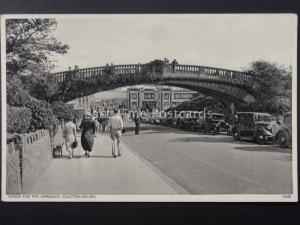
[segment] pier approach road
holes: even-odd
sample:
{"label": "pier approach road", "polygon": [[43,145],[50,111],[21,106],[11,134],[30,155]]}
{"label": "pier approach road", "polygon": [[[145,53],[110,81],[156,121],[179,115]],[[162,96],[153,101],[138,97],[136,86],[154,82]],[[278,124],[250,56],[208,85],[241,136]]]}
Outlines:
{"label": "pier approach road", "polygon": [[133,151],[151,167],[171,186],[178,185],[188,193],[193,194],[283,194],[292,192],[292,154],[291,149],[283,149],[275,145],[258,145],[254,143],[242,141],[238,142],[234,141],[231,136],[202,134],[198,132],[187,132],[173,128],[143,124],[139,135],[135,135],[131,124],[122,139],[130,148]]}

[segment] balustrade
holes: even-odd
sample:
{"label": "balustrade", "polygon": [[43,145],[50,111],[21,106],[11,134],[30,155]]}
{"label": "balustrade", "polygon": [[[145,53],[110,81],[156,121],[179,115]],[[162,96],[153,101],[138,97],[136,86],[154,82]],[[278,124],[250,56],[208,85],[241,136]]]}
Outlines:
{"label": "balustrade", "polygon": [[[196,78],[197,76],[202,78],[205,77],[211,79],[216,79],[228,81],[239,84],[248,84],[254,80],[254,77],[251,75],[236,71],[207,67],[191,65],[168,65],[165,71],[169,74],[180,74],[183,78],[186,77]],[[133,74],[137,75],[142,73],[146,68],[146,64],[132,64],[128,65],[114,65],[81,69],[73,70],[66,71],[52,74],[52,81],[56,83],[60,83],[66,80],[67,77],[84,78],[89,78],[103,75],[108,73],[112,75],[126,75]],[[181,75],[184,74],[184,76]]]}

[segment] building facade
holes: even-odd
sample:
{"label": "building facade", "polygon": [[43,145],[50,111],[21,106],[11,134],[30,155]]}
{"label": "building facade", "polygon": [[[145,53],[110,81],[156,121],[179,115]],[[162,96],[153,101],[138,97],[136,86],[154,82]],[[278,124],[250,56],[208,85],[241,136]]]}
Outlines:
{"label": "building facade", "polygon": [[128,103],[128,109],[134,111],[140,109],[147,110],[151,110],[155,109],[160,110],[165,110],[171,107],[175,107],[182,102],[186,101],[192,98],[197,92],[184,89],[180,88],[160,87],[151,87],[141,88],[133,87],[127,89]]}
{"label": "building facade", "polygon": [[112,110],[116,108],[127,108],[128,104],[128,103],[127,99],[121,98],[113,98],[111,99],[100,99],[94,100],[91,104],[91,108],[96,109],[94,110],[101,111]]}
{"label": "building facade", "polygon": [[91,96],[86,96],[80,97],[71,101],[66,104],[72,105],[74,109],[90,109],[91,107],[91,103],[92,103],[94,99],[94,95],[89,95]]}

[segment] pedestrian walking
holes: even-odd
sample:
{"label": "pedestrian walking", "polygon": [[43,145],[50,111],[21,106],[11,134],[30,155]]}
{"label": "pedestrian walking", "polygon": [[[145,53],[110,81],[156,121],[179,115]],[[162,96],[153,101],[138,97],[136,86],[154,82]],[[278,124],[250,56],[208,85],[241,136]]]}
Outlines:
{"label": "pedestrian walking", "polygon": [[91,114],[90,113],[86,113],[81,123],[80,128],[81,129],[82,129],[81,139],[81,143],[82,147],[85,152],[85,156],[89,157],[93,147],[95,134],[96,128],[95,121],[91,118]]}
{"label": "pedestrian walking", "polygon": [[70,115],[66,120],[66,122],[64,128],[63,137],[64,135],[65,141],[66,149],[69,154],[68,158],[71,159],[73,156],[73,148],[76,147],[77,143],[76,134],[76,126],[72,120],[72,118]]}
{"label": "pedestrian walking", "polygon": [[[108,125],[110,136],[112,140],[112,154],[115,159],[117,156],[121,156],[120,142],[122,130],[124,125],[123,126],[123,121],[119,114],[117,109],[114,109],[114,114],[108,121]],[[114,142],[117,142],[118,155],[116,155],[116,143]]]}
{"label": "pedestrian walking", "polygon": [[97,135],[99,127],[99,123],[97,118],[94,116],[92,116],[93,121],[94,119],[95,125],[95,138]]}
{"label": "pedestrian walking", "polygon": [[105,116],[104,118],[103,116],[101,125],[102,127],[102,132],[105,133],[106,127],[108,120]]}
{"label": "pedestrian walking", "polygon": [[138,113],[137,111],[134,115],[135,129],[135,135],[139,135],[140,125],[141,120],[140,115],[139,111]]}
{"label": "pedestrian walking", "polygon": [[99,133],[100,129],[100,125],[99,118],[96,118],[95,121],[96,129],[96,133]]}

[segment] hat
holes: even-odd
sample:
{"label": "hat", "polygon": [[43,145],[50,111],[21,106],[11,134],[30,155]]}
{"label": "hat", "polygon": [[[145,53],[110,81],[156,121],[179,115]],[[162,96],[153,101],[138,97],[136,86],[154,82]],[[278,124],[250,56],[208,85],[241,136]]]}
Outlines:
{"label": "hat", "polygon": [[85,117],[91,117],[91,113],[90,113],[86,111],[85,113]]}

